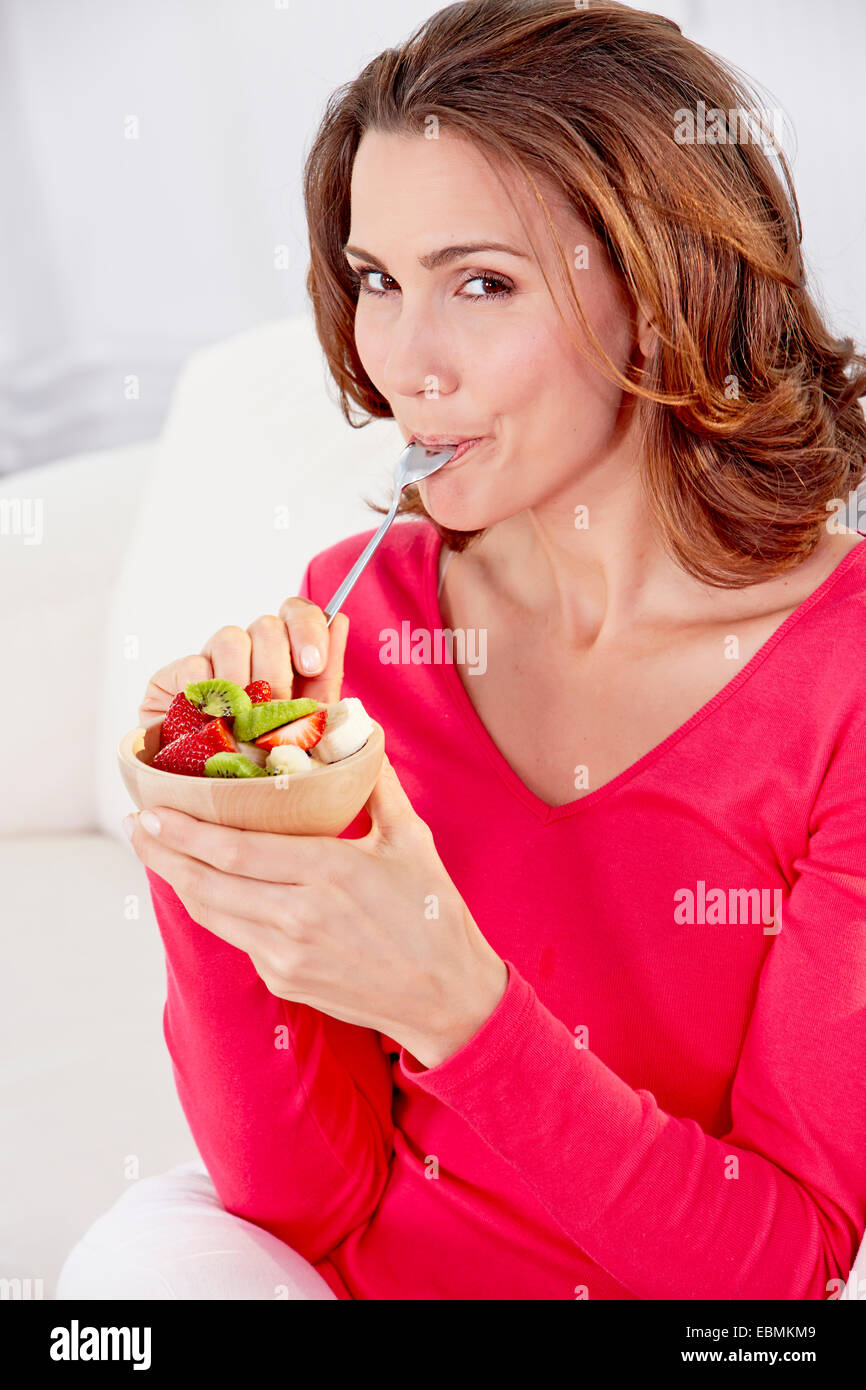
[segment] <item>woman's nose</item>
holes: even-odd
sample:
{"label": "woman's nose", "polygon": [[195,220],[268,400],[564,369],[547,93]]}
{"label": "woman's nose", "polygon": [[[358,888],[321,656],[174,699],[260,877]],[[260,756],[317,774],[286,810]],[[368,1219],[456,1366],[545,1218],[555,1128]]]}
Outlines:
{"label": "woman's nose", "polygon": [[458,380],[453,352],[453,341],[449,349],[448,334],[427,313],[402,313],[390,329],[384,368],[384,377],[388,393],[412,398],[423,392],[425,396],[432,398],[441,394],[450,394],[456,387]]}

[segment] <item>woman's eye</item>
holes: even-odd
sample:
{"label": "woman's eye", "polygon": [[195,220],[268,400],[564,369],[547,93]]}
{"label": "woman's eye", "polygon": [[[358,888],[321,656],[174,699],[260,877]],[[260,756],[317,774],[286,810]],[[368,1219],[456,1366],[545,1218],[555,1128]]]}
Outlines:
{"label": "woman's eye", "polygon": [[365,276],[379,276],[384,280],[393,282],[392,278],[384,272],[376,270],[371,267],[366,267],[356,271],[352,266],[348,267],[350,277],[354,284],[364,293],[375,295],[383,295],[389,293],[388,288],[376,288],[367,283]]}
{"label": "woman's eye", "polygon": [[[390,281],[392,287],[396,282],[384,272],[372,270],[362,272],[367,275],[375,276],[379,276],[381,282]],[[377,288],[369,284],[364,287],[369,289],[374,293],[385,293],[389,292],[389,286],[383,283]]]}
{"label": "woman's eye", "polygon": [[479,274],[464,282],[462,288],[466,289],[469,284],[494,285],[493,291],[481,293],[475,292],[465,297],[481,300],[497,299],[511,293],[511,286],[501,277],[490,274]]}

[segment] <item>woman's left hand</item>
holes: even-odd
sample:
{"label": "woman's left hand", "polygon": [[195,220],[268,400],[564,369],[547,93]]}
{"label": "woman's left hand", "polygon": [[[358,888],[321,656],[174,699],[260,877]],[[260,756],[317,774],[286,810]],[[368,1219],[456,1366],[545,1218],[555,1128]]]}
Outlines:
{"label": "woman's left hand", "polygon": [[367,806],[373,825],[366,836],[355,840],[240,830],[207,823],[173,809],[156,807],[160,833],[149,833],[140,814],[132,817],[131,845],[142,862],[172,886],[193,921],[247,953],[268,990],[281,998],[307,1004],[345,1022],[374,1029],[400,1044],[425,1067],[437,1066],[469,1040],[500,1002],[507,984],[508,969],[482,935],[440,859],[429,827],[417,816],[387,756]]}

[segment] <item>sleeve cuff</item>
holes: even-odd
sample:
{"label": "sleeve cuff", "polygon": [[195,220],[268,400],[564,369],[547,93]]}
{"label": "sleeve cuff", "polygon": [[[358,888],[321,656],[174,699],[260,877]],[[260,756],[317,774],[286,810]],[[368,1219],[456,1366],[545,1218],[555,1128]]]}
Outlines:
{"label": "sleeve cuff", "polygon": [[467,1081],[483,1074],[521,1034],[529,1028],[535,997],[535,990],[520,974],[512,962],[504,960],[508,973],[508,981],[503,996],[493,1011],[474,1034],[453,1054],[435,1067],[427,1068],[405,1049],[401,1047],[399,1066],[401,1074],[426,1091],[445,1099]]}

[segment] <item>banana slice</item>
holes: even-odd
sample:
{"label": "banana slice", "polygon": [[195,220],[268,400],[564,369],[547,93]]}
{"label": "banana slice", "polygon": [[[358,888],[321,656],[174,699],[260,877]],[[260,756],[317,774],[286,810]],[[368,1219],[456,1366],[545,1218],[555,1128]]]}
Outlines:
{"label": "banana slice", "polygon": [[313,770],[314,766],[307,752],[296,746],[290,745],[279,745],[268,752],[264,767],[270,772],[279,774],[298,773]]}
{"label": "banana slice", "polygon": [[373,722],[358,697],[347,697],[327,707],[328,717],[323,735],[310,751],[313,757],[324,763],[332,763],[350,756],[364,746],[373,730]]}

